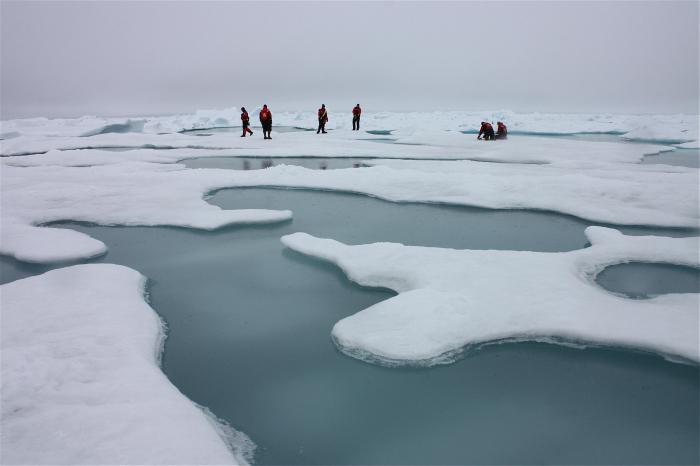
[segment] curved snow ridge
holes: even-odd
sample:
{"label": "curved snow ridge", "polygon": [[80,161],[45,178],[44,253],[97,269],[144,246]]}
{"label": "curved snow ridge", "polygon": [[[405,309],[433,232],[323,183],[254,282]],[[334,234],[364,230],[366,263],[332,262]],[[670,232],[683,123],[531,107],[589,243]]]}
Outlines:
{"label": "curved snow ridge", "polygon": [[99,134],[116,133],[143,132],[144,126],[147,120],[143,119],[135,120],[129,119],[125,122],[117,122],[107,123],[99,127],[89,130],[79,136],[87,137]]}
{"label": "curved snow ridge", "polygon": [[250,455],[252,443],[245,435],[215,421],[213,417],[190,401],[171,384],[158,365],[160,343],[164,336],[163,323],[144,300],[145,277],[130,268],[109,264],[93,264],[68,267],[2,285],[2,374],[2,464],[248,464],[244,455]]}
{"label": "curved snow ridge", "polygon": [[698,294],[669,294],[643,301],[627,299],[607,292],[594,282],[595,274],[607,266],[628,261],[663,262],[698,267],[698,238],[680,238],[627,236],[610,228],[590,227],[585,231],[592,244],[589,248],[563,253],[487,250],[467,250],[406,246],[394,243],[380,243],[352,246],[302,233],[284,236],[281,240],[290,249],[337,264],[354,282],[367,286],[390,288],[400,293],[340,321],[332,329],[332,338],[340,350],[353,357],[380,364],[425,366],[450,363],[470,348],[501,341],[539,341],[634,348],[695,362],[699,361]]}

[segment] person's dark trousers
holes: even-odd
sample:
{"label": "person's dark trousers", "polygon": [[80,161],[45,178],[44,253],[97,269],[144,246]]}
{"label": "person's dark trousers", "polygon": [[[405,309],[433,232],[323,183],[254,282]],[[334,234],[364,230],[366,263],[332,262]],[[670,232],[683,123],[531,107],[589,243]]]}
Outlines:
{"label": "person's dark trousers", "polygon": [[360,128],[360,116],[354,116],[353,119],[353,130],[359,130]]}
{"label": "person's dark trousers", "polygon": [[322,133],[320,132],[326,133],[325,128],[325,121],[319,120],[319,124],[317,132],[317,134]]}

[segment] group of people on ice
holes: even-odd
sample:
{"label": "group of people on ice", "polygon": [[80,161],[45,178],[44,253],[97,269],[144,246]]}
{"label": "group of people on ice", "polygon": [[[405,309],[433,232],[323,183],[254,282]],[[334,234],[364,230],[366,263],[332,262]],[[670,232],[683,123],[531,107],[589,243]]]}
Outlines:
{"label": "group of people on ice", "polygon": [[[497,122],[497,130],[495,133],[491,123],[482,121],[479,133],[477,139],[492,140],[503,139],[507,139],[507,128],[505,124],[500,121]],[[267,105],[264,105],[259,114],[260,121],[263,131],[264,139],[271,139],[272,119],[272,115]],[[318,110],[317,114],[318,118],[318,125],[317,134],[326,133],[325,126],[328,121],[328,114],[324,103]],[[241,118],[243,130],[241,137],[246,137],[246,135],[253,135],[250,125],[250,117],[244,106],[241,109]],[[352,117],[353,131],[360,130],[360,125],[361,109],[359,103],[352,109]]]}
{"label": "group of people on ice", "polygon": [[482,139],[482,134],[484,140],[488,140],[507,139],[507,128],[505,124],[500,121],[497,122],[497,131],[494,133],[493,127],[491,123],[482,121],[479,133],[477,139],[480,140]]}
{"label": "group of people on ice", "polygon": [[[264,105],[259,114],[259,119],[262,127],[264,139],[271,139],[272,115],[267,105]],[[250,128],[250,117],[245,107],[241,107],[241,118],[243,130],[241,137],[252,136],[253,132]],[[318,125],[317,134],[321,133],[326,134],[325,126],[328,121],[328,115],[324,103],[318,111]],[[360,129],[360,125],[361,109],[359,103],[352,109],[352,115],[353,131]]]}

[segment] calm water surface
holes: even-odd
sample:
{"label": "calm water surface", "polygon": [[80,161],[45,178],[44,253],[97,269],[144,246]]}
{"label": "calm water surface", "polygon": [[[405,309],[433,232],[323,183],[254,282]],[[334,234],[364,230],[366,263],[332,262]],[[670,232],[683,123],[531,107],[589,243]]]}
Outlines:
{"label": "calm water surface", "polygon": [[665,293],[700,293],[700,270],[695,268],[679,266],[670,264],[648,263],[626,263],[612,266],[605,269],[596,277],[597,282],[604,288],[614,292],[621,293],[633,298],[646,298]]}
{"label": "calm water surface", "polygon": [[[213,233],[174,228],[68,226],[106,241],[110,252],[96,262],[120,263],[136,269],[150,278],[150,301],[169,326],[163,364],[164,371],[181,391],[252,437],[258,447],[257,464],[511,464],[515,463],[580,464],[674,464],[698,462],[699,367],[670,363],[653,355],[609,349],[578,350],[545,344],[524,343],[489,346],[452,365],[427,369],[373,367],[340,354],[330,342],[331,327],[340,319],[393,295],[391,291],[362,288],[349,282],[336,267],[283,249],[278,237],[300,230],[355,244],[379,241],[461,248],[498,248],[558,251],[585,247],[584,229],[589,223],[572,217],[541,212],[487,210],[416,204],[394,204],[356,195],[322,192],[252,188],[220,191],[211,201],[225,208],[291,208],[296,216],[292,221],[276,225],[225,228]],[[4,281],[41,272],[45,267],[23,265],[4,257],[0,262]],[[626,233],[687,235],[693,232],[676,230],[623,228]]]}

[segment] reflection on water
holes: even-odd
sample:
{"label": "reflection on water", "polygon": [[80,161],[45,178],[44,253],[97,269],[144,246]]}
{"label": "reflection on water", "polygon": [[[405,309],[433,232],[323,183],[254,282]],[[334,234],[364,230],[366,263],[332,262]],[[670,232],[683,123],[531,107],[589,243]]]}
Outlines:
{"label": "reflection on water", "polygon": [[211,168],[241,170],[252,170],[269,168],[276,165],[294,165],[312,169],[317,169],[324,170],[329,169],[358,168],[364,166],[363,159],[355,158],[330,158],[308,157],[283,157],[267,158],[245,157],[200,157],[202,158],[187,159],[180,162],[190,168]]}
{"label": "reflection on water", "polygon": [[632,298],[646,298],[660,294],[677,293],[700,293],[700,270],[693,268],[661,263],[628,263],[611,266],[605,269],[596,277],[596,281],[607,290],[623,294]]}
{"label": "reflection on water", "polygon": [[[69,226],[107,242],[109,253],[96,261],[128,265],[150,277],[150,304],[165,318],[169,328],[163,363],[165,373],[182,392],[250,436],[258,444],[257,464],[677,464],[698,462],[699,367],[673,364],[654,356],[625,351],[590,349],[584,351],[550,345],[525,343],[490,346],[450,366],[428,369],[375,367],[344,356],[335,349],[328,336],[336,321],[394,295],[390,291],[362,288],[350,283],[336,267],[284,249],[278,237],[298,230],[354,244],[381,241],[448,247],[566,250],[584,247],[586,221],[545,212],[499,211],[416,204],[394,204],[367,197],[336,193],[252,188],[220,191],[212,201],[225,208],[291,208],[295,215],[292,221],[280,224],[222,229],[214,232],[169,228]],[[5,258],[0,261],[4,279],[41,272],[45,268],[17,263]],[[683,233],[674,230],[628,229],[637,233]]]}
{"label": "reflection on water", "polygon": [[696,149],[678,149],[673,151],[652,155],[646,155],[641,163],[648,164],[662,164],[676,166],[682,166],[692,168],[700,168],[700,150]]}

